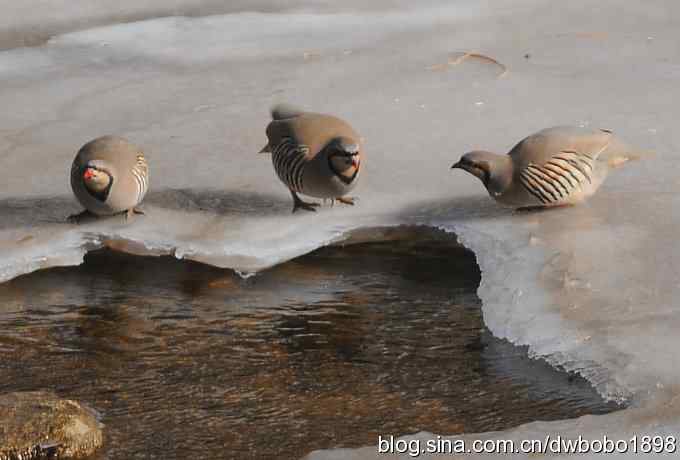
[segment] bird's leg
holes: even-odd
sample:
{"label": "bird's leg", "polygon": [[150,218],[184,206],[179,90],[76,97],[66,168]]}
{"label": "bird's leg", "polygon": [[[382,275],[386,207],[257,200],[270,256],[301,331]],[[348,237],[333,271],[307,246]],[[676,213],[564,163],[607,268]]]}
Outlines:
{"label": "bird's leg", "polygon": [[67,217],[67,222],[77,224],[81,223],[83,220],[92,219],[96,218],[97,216],[89,211],[85,210],[80,213],[71,215]]}
{"label": "bird's leg", "polygon": [[293,198],[294,202],[294,207],[292,212],[295,213],[299,209],[303,209],[309,211],[315,212],[317,210],[314,208],[320,205],[317,203],[309,202],[305,202],[301,200],[295,191],[291,190],[291,194]]}
{"label": "bird's leg", "polygon": [[350,205],[354,205],[355,203],[355,197],[338,197],[337,200],[338,201],[344,204]]}

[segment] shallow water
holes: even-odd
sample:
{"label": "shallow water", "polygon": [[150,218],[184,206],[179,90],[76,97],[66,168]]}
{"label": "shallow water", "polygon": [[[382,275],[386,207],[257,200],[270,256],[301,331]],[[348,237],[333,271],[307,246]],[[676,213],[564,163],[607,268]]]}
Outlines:
{"label": "shallow water", "polygon": [[399,435],[424,430],[446,434],[500,430],[535,420],[550,420],[611,411],[619,406],[603,402],[586,381],[527,358],[526,350],[494,338],[484,329],[476,289],[481,277],[472,254],[438,231],[410,240],[325,248],[245,280],[228,271],[166,257],[146,258],[101,251],[89,254],[83,266],[40,271],[0,285],[0,392],[53,388],[62,396],[81,400],[100,410],[106,427],[106,446],[97,458],[298,458],[314,449],[375,444],[378,435]]}

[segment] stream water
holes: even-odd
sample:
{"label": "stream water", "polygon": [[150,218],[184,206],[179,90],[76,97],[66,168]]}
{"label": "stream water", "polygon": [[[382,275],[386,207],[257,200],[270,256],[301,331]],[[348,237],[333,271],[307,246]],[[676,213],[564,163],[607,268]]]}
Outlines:
{"label": "stream water", "polygon": [[50,269],[23,276],[0,285],[0,392],[52,389],[62,396],[83,401],[100,411],[105,428],[105,446],[96,459],[173,458],[296,459],[315,449],[376,444],[377,435],[399,435],[425,430],[443,434],[500,430],[535,420],[550,420],[615,410],[619,406],[604,402],[584,380],[528,358],[525,350],[493,337],[484,327],[476,290],[481,276],[473,255],[441,232],[429,231],[407,240],[324,248],[245,280],[229,271],[166,257],[137,257],[106,250],[90,253],[80,267]]}

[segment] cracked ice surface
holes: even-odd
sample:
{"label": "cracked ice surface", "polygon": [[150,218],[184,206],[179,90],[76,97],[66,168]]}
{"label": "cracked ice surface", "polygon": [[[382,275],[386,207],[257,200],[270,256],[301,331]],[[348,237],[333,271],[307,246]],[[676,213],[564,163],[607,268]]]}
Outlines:
{"label": "cracked ice surface", "polygon": [[[476,253],[483,274],[480,288],[485,322],[496,335],[530,347],[530,353],[585,375],[606,398],[630,400],[632,408],[608,415],[521,426],[513,430],[466,437],[543,438],[546,433],[629,438],[633,434],[671,434],[680,431],[678,336],[680,307],[674,295],[680,284],[680,248],[675,241],[680,222],[677,173],[680,134],[673,126],[679,114],[674,100],[680,70],[676,20],[680,7],[670,0],[645,2],[584,0],[577,5],[544,1],[467,1],[379,2],[366,9],[358,2],[299,2],[287,9],[266,1],[219,11],[213,2],[155,2],[123,2],[137,22],[119,24],[121,16],[105,9],[78,8],[75,1],[53,18],[38,0],[16,5],[0,1],[1,18],[34,17],[46,34],[40,46],[16,49],[16,43],[31,43],[31,20],[0,22],[0,99],[4,108],[0,118],[0,281],[48,266],[78,264],[86,251],[105,245],[137,253],[172,254],[248,273],[265,268],[342,239],[354,228],[402,224],[430,224],[454,232]],[[513,213],[496,207],[474,177],[447,170],[462,152],[475,148],[505,151],[528,133],[558,123],[610,128],[630,144],[656,154],[613,172],[596,197],[580,207],[535,213]],[[367,157],[356,207],[324,208],[315,214],[290,214],[291,201],[265,156],[255,154],[263,145],[268,106],[282,100],[346,117],[365,138]],[[123,135],[144,148],[150,161],[152,190],[145,202],[147,215],[126,226],[114,218],[76,227],[63,222],[66,216],[80,210],[69,192],[68,173],[74,153],[85,141],[108,132]],[[510,71],[500,79],[497,67],[474,59],[446,67],[451,52],[478,51],[503,63]],[[309,458],[377,458],[375,445],[362,449],[315,452]]]}

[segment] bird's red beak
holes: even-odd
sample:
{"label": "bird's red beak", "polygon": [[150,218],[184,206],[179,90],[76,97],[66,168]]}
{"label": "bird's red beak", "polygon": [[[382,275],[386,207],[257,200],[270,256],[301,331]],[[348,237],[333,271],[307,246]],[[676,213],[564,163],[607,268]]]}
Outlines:
{"label": "bird's red beak", "polygon": [[91,168],[87,168],[84,173],[83,176],[84,179],[87,180],[91,179],[94,175],[94,174]]}

